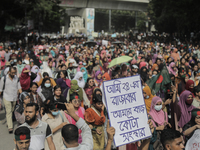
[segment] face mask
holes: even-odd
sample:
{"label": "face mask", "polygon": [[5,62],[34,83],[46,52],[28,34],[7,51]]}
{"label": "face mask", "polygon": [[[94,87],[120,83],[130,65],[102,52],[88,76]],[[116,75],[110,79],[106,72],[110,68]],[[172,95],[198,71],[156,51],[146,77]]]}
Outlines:
{"label": "face mask", "polygon": [[62,54],[62,51],[60,51],[60,54]]}
{"label": "face mask", "polygon": [[36,74],[38,71],[38,69],[35,69]]}
{"label": "face mask", "polygon": [[160,111],[162,109],[162,105],[155,105],[154,108],[156,111]]}
{"label": "face mask", "polygon": [[18,54],[17,50],[15,53],[16,54]]}
{"label": "face mask", "polygon": [[58,112],[51,112],[53,116],[57,116],[59,114],[59,110]]}
{"label": "face mask", "polygon": [[51,84],[49,83],[45,83],[45,87],[47,87],[47,88],[51,86]]}
{"label": "face mask", "polygon": [[149,99],[149,96],[147,94],[146,99]]}
{"label": "face mask", "polygon": [[83,63],[84,66],[86,66],[86,63]]}
{"label": "face mask", "polygon": [[2,59],[2,63],[3,62],[6,60]]}
{"label": "face mask", "polygon": [[24,65],[24,60],[22,62]]}
{"label": "face mask", "polygon": [[14,62],[17,62],[17,59],[14,59]]}
{"label": "face mask", "polygon": [[40,69],[43,69],[42,65],[41,67],[40,65]]}
{"label": "face mask", "polygon": [[191,105],[193,101],[193,99],[187,99],[186,102],[186,104]]}
{"label": "face mask", "polygon": [[157,76],[153,74],[152,77]]}

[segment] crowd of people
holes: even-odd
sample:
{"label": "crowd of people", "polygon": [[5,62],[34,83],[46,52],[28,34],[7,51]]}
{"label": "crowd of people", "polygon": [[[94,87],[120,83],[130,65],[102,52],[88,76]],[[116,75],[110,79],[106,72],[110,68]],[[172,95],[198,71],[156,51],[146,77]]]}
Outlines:
{"label": "crowd of people", "polygon": [[[17,48],[10,45],[4,45],[0,46],[0,68],[1,72],[0,91],[1,97],[0,106],[1,110],[5,109],[8,131],[11,135],[13,132],[13,121],[16,120],[18,125],[14,132],[14,141],[16,146],[16,150],[28,149],[33,150],[56,150],[72,149],[93,150],[113,149],[124,150],[159,150],[163,149],[172,150],[182,150],[195,131],[200,128],[200,86],[199,82],[200,76],[200,52],[198,43],[188,43],[177,39],[170,41],[165,37],[155,39],[154,37],[137,40],[129,38],[120,38],[121,42],[118,42],[116,38],[106,37],[94,39],[94,42],[88,42],[82,38],[75,38],[54,40],[35,44],[30,44],[26,51],[21,45]],[[112,140],[116,129],[110,127],[108,115],[105,105],[105,100],[103,92],[103,82],[109,80],[133,76],[140,75],[144,99],[149,119],[148,123],[152,132],[152,138],[128,144],[117,148]],[[126,55],[132,57],[131,61],[113,66],[109,68],[110,63],[113,59]],[[104,45],[102,40],[107,41]]]}

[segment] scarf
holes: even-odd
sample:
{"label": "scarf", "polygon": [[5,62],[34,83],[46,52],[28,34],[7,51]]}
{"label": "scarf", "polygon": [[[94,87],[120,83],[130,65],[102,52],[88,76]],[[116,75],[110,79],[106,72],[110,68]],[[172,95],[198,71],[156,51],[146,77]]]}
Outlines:
{"label": "scarf", "polygon": [[192,94],[190,91],[186,90],[180,95],[180,101],[178,103],[181,109],[181,115],[178,126],[181,127],[181,128],[190,121],[191,117],[191,112],[195,107],[192,105],[188,105],[187,106],[186,101],[188,97],[188,96]]}
{"label": "scarf", "polygon": [[31,79],[28,73],[22,73],[26,70],[27,70],[29,69],[25,67],[22,71],[21,73],[20,82],[22,89],[23,90],[27,90],[31,87],[30,86]]}
{"label": "scarf", "polygon": [[[86,84],[88,77],[88,73],[85,67],[83,67],[79,70],[83,73],[83,77]],[[84,70],[84,72],[81,71]]]}
{"label": "scarf", "polygon": [[[154,107],[158,102],[161,102],[162,105],[162,101],[161,98],[156,96],[157,97],[153,97],[152,100],[151,106],[149,114],[152,118],[154,121],[155,122],[159,125],[158,126],[164,125],[165,121],[168,122],[167,117],[167,115],[165,118],[165,114],[166,115],[162,109],[160,111],[156,111]],[[166,121],[165,119],[166,117]]]}
{"label": "scarf", "polygon": [[18,63],[17,66],[17,70],[20,75],[22,71],[25,66],[24,64],[19,65]]}
{"label": "scarf", "polygon": [[172,75],[176,76],[176,71],[175,71],[171,68],[176,65],[175,64],[174,62],[171,62],[168,69],[170,74],[174,74]]}
{"label": "scarf", "polygon": [[79,94],[80,100],[83,100],[83,93],[82,89],[78,86],[78,84],[77,80],[72,80],[71,83],[71,87],[69,91],[69,93],[70,95],[76,92],[77,92],[78,96]]}
{"label": "scarf", "polygon": [[[39,74],[40,70],[38,66],[34,65],[31,70],[31,72],[35,73],[37,76],[33,81],[34,82],[39,82],[41,78]],[[38,72],[36,72],[36,69],[38,69]]]}
{"label": "scarf", "polygon": [[[78,84],[79,87],[84,88],[85,86],[85,82],[83,77],[83,73],[81,72],[77,72],[73,80],[77,80]],[[82,79],[80,81],[79,78],[80,78],[82,77]]]}
{"label": "scarf", "polygon": [[143,91],[150,97],[148,99],[144,98],[145,99],[145,103],[147,111],[147,113],[149,113],[151,106],[153,96],[154,97],[151,92],[151,88],[150,90],[149,86],[145,86],[143,89]]}
{"label": "scarf", "polygon": [[98,79],[97,77],[100,73],[102,75],[101,71],[97,71],[95,74],[95,80],[99,83],[103,82],[102,81],[102,79]]}

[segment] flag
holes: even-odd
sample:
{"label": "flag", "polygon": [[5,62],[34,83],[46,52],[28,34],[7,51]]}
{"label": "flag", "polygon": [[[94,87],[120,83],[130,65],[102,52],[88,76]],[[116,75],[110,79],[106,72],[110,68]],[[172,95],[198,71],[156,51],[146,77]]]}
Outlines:
{"label": "flag", "polygon": [[167,68],[165,64],[163,68],[156,76],[155,76],[151,78],[151,79],[146,82],[147,84],[150,88],[152,92],[152,93],[156,94],[158,91],[162,89],[165,93],[166,91],[166,85],[170,83],[171,83],[171,78],[170,76]]}

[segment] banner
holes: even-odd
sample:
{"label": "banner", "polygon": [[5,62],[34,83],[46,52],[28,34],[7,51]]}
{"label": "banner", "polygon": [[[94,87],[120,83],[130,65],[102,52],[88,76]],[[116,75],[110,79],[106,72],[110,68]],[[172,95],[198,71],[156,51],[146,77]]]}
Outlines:
{"label": "banner", "polygon": [[98,37],[98,32],[92,32],[92,36],[94,37]]}
{"label": "banner", "polygon": [[188,141],[186,145],[185,150],[200,150],[200,129],[197,129],[194,133],[193,135]]}
{"label": "banner", "polygon": [[34,29],[34,21],[32,20],[28,20],[28,30],[30,30]]}
{"label": "banner", "polygon": [[115,128],[115,133],[114,140],[115,144],[117,147],[144,139],[151,137],[151,132],[148,123],[148,118],[142,90],[141,80],[139,75],[138,75],[136,76],[135,76],[107,81],[103,82],[104,94],[111,126]]}
{"label": "banner", "polygon": [[87,8],[86,11],[86,16],[87,20],[86,18],[87,22],[86,20],[87,28],[87,36],[92,36],[92,32],[94,32],[94,25],[95,13],[95,9],[91,8]]}

